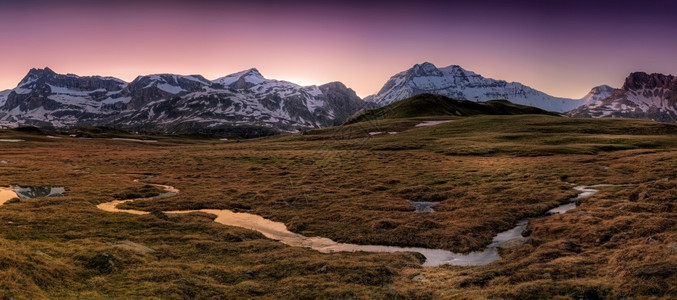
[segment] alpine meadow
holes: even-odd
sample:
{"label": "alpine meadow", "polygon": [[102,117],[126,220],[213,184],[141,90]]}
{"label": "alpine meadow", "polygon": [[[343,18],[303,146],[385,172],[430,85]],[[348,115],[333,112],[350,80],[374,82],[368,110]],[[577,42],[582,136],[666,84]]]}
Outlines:
{"label": "alpine meadow", "polygon": [[0,34],[7,39],[0,56],[0,299],[674,299],[677,295],[677,88],[674,28],[677,8],[670,0],[641,3],[626,1],[393,1],[322,3],[307,1],[118,1],[0,1]]}

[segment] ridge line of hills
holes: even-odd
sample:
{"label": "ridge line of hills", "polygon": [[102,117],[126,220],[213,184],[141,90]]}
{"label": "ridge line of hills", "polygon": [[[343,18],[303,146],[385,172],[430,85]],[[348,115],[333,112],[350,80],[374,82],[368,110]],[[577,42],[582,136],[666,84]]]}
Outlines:
{"label": "ridge line of hills", "polygon": [[677,79],[671,75],[637,72],[630,74],[620,90],[604,85],[595,87],[582,99],[571,99],[554,97],[517,82],[509,82],[484,77],[455,65],[439,68],[426,62],[392,76],[378,93],[361,99],[354,91],[340,82],[332,82],[322,85],[302,86],[287,81],[267,79],[255,67],[212,80],[199,75],[158,74],[139,76],[129,83],[113,77],[59,74],[48,68],[30,70],[16,88],[0,92],[0,127],[23,125],[56,128],[87,126],[108,126],[130,130],[151,130],[172,133],[200,132],[204,133],[247,136],[256,136],[338,125],[342,124],[357,111],[375,109],[421,94],[434,94],[458,100],[485,102],[492,100],[508,100],[514,104],[529,106],[574,117],[622,117],[652,119],[658,121],[677,122]]}

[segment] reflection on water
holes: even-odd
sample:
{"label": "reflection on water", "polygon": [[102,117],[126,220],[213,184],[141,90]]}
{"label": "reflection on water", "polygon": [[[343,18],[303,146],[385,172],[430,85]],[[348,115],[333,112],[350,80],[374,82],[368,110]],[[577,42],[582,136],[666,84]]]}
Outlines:
{"label": "reflection on water", "polygon": [[587,198],[599,192],[599,190],[593,188],[606,187],[621,187],[634,186],[634,184],[596,184],[598,185],[582,186],[576,186],[572,188],[580,192],[577,196],[570,199],[571,202],[561,205],[550,210],[546,213],[547,215],[554,214],[562,214],[568,211],[577,207],[576,201],[582,199]]}
{"label": "reflection on water", "polygon": [[[441,249],[431,249],[416,247],[407,247],[372,245],[361,245],[336,242],[328,238],[320,237],[308,237],[289,231],[283,223],[269,220],[257,215],[246,213],[236,213],[229,210],[204,209],[200,210],[168,211],[165,214],[182,214],[200,212],[216,215],[215,222],[225,225],[240,227],[257,231],[261,233],[268,238],[276,240],[291,246],[311,248],[323,253],[342,252],[355,252],[359,251],[370,252],[417,252],[427,257],[424,266],[437,266],[445,264],[466,266],[487,264],[500,258],[496,249],[501,242],[520,236],[526,224],[526,220],[522,222],[515,228],[501,233],[495,237],[493,242],[485,250],[464,254],[456,253]],[[130,213],[137,214],[141,211],[131,211]],[[123,210],[115,210],[121,212],[127,212]]]}
{"label": "reflection on water", "polygon": [[[484,250],[472,252],[468,254],[456,253],[442,249],[431,249],[416,247],[405,247],[374,245],[361,245],[336,242],[328,238],[320,237],[308,237],[289,231],[283,223],[269,220],[257,215],[246,213],[237,213],[229,210],[209,209],[196,210],[166,211],[165,214],[183,214],[200,212],[215,215],[215,222],[225,225],[240,227],[257,231],[268,238],[276,240],[291,246],[311,248],[323,253],[328,253],[345,251],[350,252],[362,251],[367,252],[417,252],[425,256],[426,260],[423,266],[437,266],[446,264],[464,266],[474,266],[485,265],[500,259],[497,249],[505,242],[516,238],[520,238],[530,219],[521,219],[515,227],[497,234],[492,241]],[[575,201],[593,195],[598,191],[594,187],[617,186],[630,186],[628,185],[606,185],[578,186],[573,188],[582,193],[571,199],[572,202],[561,205],[548,211],[549,214],[565,212],[576,207]],[[145,211],[118,209],[117,205],[134,200],[117,200],[97,205],[99,209],[110,212],[122,212],[140,215],[149,214]],[[439,202],[412,202],[418,211],[432,211],[432,206]],[[177,194],[179,190],[171,186],[155,185],[164,188],[166,193],[152,198],[169,197]]]}
{"label": "reflection on water", "polygon": [[547,212],[549,214],[563,214],[572,209],[576,208],[576,206],[577,206],[575,202],[569,202],[571,203],[564,204],[559,206],[552,209]]}
{"label": "reflection on water", "polygon": [[[323,253],[342,252],[355,252],[359,251],[370,252],[417,252],[426,257],[425,266],[437,266],[445,264],[465,266],[484,265],[499,259],[497,248],[500,243],[520,236],[526,225],[528,220],[521,220],[515,228],[499,233],[493,240],[491,244],[482,251],[478,251],[467,254],[456,253],[442,249],[431,249],[416,247],[406,247],[375,245],[361,245],[336,242],[328,238],[320,237],[308,237],[289,231],[284,223],[272,221],[257,215],[246,213],[237,213],[229,210],[209,209],[195,210],[165,211],[166,214],[183,214],[200,212],[215,215],[215,222],[225,225],[245,228],[259,232],[268,238],[276,240],[291,246],[311,248]],[[117,205],[135,200],[116,200],[96,205],[99,209],[110,212],[121,212],[139,215],[144,215],[150,213],[146,211],[121,209]],[[179,190],[171,186],[163,185],[154,185],[164,188],[166,193],[152,198],[169,197],[177,194]]]}
{"label": "reflection on water", "polygon": [[12,188],[19,198],[26,199],[44,197],[61,196],[65,191],[65,187],[22,187],[16,186]]}

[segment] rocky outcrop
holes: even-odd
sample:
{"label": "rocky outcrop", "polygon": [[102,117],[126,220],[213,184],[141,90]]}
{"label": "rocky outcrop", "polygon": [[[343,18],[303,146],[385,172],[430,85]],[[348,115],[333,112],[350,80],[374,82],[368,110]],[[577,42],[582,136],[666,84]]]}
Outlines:
{"label": "rocky outcrop", "polygon": [[342,82],[332,82],[327,84],[319,86],[319,88],[323,95],[328,110],[333,111],[334,115],[332,119],[327,121],[332,125],[339,125],[348,119],[354,113],[364,108],[372,108],[376,106],[362,101],[353,90],[347,87]]}
{"label": "rocky outcrop", "polygon": [[676,76],[659,74],[649,74],[642,72],[636,72],[630,74],[626,79],[622,88],[612,92],[610,96],[580,107],[569,112],[568,115],[574,117],[590,117],[594,118],[605,117],[615,117],[638,118],[648,119],[667,122],[677,122],[677,80]]}
{"label": "rocky outcrop", "polygon": [[155,74],[157,75],[139,76],[127,86],[128,93],[131,97],[129,104],[129,109],[138,109],[151,102],[157,100],[169,98],[179,95],[184,95],[189,93],[201,91],[204,87],[212,85],[210,81],[199,75],[182,76],[171,74]]}

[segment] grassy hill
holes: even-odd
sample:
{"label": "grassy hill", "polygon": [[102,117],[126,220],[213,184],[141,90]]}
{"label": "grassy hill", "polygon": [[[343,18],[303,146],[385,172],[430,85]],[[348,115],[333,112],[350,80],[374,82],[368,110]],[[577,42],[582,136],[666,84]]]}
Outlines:
{"label": "grassy hill", "polygon": [[542,114],[547,115],[559,115],[556,113],[547,111],[534,107],[515,104],[505,100],[492,100],[484,102],[476,102],[465,100],[456,100],[448,97],[426,93],[417,95],[391,104],[377,109],[362,111],[357,113],[344,123],[349,124],[372,120],[421,117],[430,116],[442,116],[446,115],[453,116],[494,115]]}

